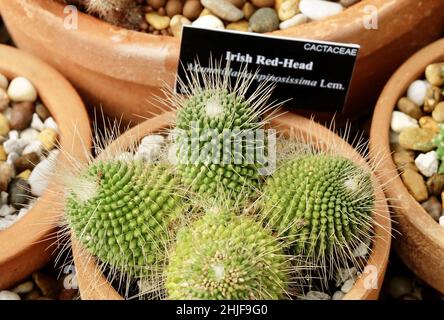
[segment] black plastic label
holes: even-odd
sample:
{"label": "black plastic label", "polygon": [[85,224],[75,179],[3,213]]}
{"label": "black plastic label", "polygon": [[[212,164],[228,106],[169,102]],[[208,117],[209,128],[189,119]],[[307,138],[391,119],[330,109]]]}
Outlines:
{"label": "black plastic label", "polygon": [[185,26],[183,30],[178,73],[178,81],[176,85],[176,92],[182,92],[180,81],[187,83],[187,73],[191,71],[205,73],[209,72],[218,65],[215,61],[219,61],[223,67],[227,64],[233,81],[239,76],[239,70],[247,68],[252,73],[256,72],[255,81],[270,81],[277,84],[271,100],[286,101],[285,106],[289,108],[317,111],[341,112],[346,101],[347,95],[359,49],[358,45],[299,39],[225,30],[202,29],[189,26]]}

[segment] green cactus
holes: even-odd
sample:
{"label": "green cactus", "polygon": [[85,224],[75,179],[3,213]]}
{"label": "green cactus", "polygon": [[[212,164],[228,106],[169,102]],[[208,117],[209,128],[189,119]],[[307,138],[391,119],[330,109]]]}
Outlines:
{"label": "green cactus", "polygon": [[173,224],[184,211],[184,202],[177,187],[178,179],[171,174],[167,166],[161,165],[147,164],[137,161],[101,161],[91,165],[83,175],[72,182],[66,208],[68,222],[75,236],[88,251],[99,258],[102,263],[130,276],[137,277],[146,275],[152,271],[155,266],[163,263],[164,255]]}
{"label": "green cactus", "polygon": [[182,176],[184,183],[190,186],[192,190],[201,194],[212,195],[218,194],[219,188],[237,193],[246,189],[253,189],[258,186],[260,179],[258,168],[265,164],[266,152],[266,138],[258,136],[255,130],[261,128],[263,111],[255,106],[242,95],[220,88],[209,88],[195,94],[184,102],[178,112],[176,126],[176,142],[178,146],[179,159],[178,170]]}
{"label": "green cactus", "polygon": [[286,238],[294,254],[301,254],[321,260],[332,259],[346,259],[351,256],[351,250],[363,241],[371,237],[372,214],[375,199],[370,175],[350,160],[340,155],[321,154],[313,154],[297,155],[285,161],[265,183],[262,205],[262,211],[268,224],[281,236]]}
{"label": "green cactus", "polygon": [[211,300],[230,299],[279,299],[285,296],[289,279],[287,274],[289,267],[280,242],[259,223],[246,216],[237,216],[226,211],[216,212],[209,212],[190,226],[182,228],[178,233],[175,247],[170,255],[170,259],[166,271],[166,288],[169,299],[206,299]]}

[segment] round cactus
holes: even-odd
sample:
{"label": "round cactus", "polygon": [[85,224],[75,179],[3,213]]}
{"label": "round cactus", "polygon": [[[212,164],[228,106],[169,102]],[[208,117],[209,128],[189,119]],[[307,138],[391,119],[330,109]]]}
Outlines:
{"label": "round cactus", "polygon": [[341,156],[325,154],[305,154],[285,161],[267,181],[264,187],[264,196],[262,204],[262,211],[269,225],[281,236],[286,238],[294,253],[306,255],[322,259],[326,257],[340,258],[351,255],[343,253],[351,251],[363,239],[367,240],[371,235],[372,212],[374,207],[374,193],[370,175],[350,160]]}
{"label": "round cactus", "polygon": [[275,238],[259,223],[246,216],[238,216],[225,212],[218,213],[208,213],[189,227],[185,227],[178,232],[175,247],[170,255],[169,265],[166,270],[166,286],[168,297],[172,299],[206,299],[211,300],[230,299],[278,299],[285,296],[288,280],[287,276],[288,266],[287,260],[282,251],[282,244]]}
{"label": "round cactus", "polygon": [[261,127],[261,114],[244,96],[222,89],[207,89],[192,96],[184,102],[178,113],[176,127],[176,140],[178,147],[179,161],[178,168],[186,184],[190,186],[193,191],[213,196],[219,188],[237,193],[242,189],[251,189],[257,186],[260,178],[258,168],[263,162],[265,156],[264,139],[256,134],[255,130]]}
{"label": "round cactus", "polygon": [[67,201],[66,211],[69,224],[77,239],[94,255],[105,265],[124,273],[136,277],[146,275],[153,270],[155,266],[163,261],[166,247],[173,224],[183,211],[183,201],[177,189],[178,179],[171,174],[166,166],[160,165],[148,165],[138,161],[102,161],[90,166],[86,172],[73,183]]}

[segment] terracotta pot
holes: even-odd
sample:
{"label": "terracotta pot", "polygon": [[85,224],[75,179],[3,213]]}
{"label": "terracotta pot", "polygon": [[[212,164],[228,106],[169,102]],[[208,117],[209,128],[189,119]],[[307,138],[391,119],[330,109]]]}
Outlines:
{"label": "terracotta pot", "polygon": [[[32,53],[51,63],[69,79],[94,107],[102,106],[108,115],[137,123],[144,119],[139,116],[148,117],[161,111],[148,101],[155,95],[160,95],[160,88],[164,82],[171,86],[174,81],[178,63],[179,42],[177,38],[144,34],[115,27],[80,12],[77,31],[64,28],[64,7],[56,2],[47,0],[0,0],[0,9],[13,39],[19,47]],[[277,31],[272,34],[295,37],[356,43],[362,46],[348,102],[342,118],[346,117],[355,118],[363,114],[370,114],[373,109],[374,101],[391,73],[411,54],[428,43],[438,38],[444,31],[444,2],[435,0],[365,0],[351,7],[341,14],[322,21],[310,23],[283,31]],[[369,15],[368,8],[377,10],[378,30],[369,30],[365,28]],[[332,115],[317,114],[322,119]]]}
{"label": "terracotta pot", "polygon": [[[0,45],[0,72],[10,79],[20,75],[29,79],[35,86],[42,101],[49,110],[59,126],[59,142],[64,154],[59,156],[58,162],[67,165],[69,161],[67,157],[74,156],[80,159],[85,158],[91,146],[91,136],[88,117],[84,105],[72,86],[56,71],[46,64],[28,54],[8,46]],[[50,246],[55,242],[50,238],[56,230],[57,218],[61,213],[54,210],[53,205],[56,201],[54,185],[50,185],[44,194],[24,217],[7,229],[0,232],[0,290],[8,288],[43,266],[49,261],[55,248]]]}
{"label": "terracotta pot", "polygon": [[[374,176],[374,183],[377,205],[375,209],[378,213],[375,217],[375,236],[371,254],[367,265],[373,267],[366,271],[372,279],[375,289],[367,289],[369,279],[364,276],[357,281],[352,289],[344,298],[351,300],[373,300],[378,298],[384,277],[389,255],[391,239],[391,220],[382,189]],[[301,137],[326,149],[333,143],[341,146],[339,153],[351,159],[362,166],[368,168],[367,163],[351,146],[347,144],[338,136],[324,127],[298,115],[287,113],[278,117],[271,122],[271,126],[275,128],[280,132],[290,136]],[[81,297],[86,300],[109,299],[123,299],[109,283],[99,269],[95,260],[73,239],[73,251]],[[145,121],[124,134],[109,147],[118,150],[132,145],[138,140],[151,133],[160,132],[170,127],[174,120],[174,113],[169,112]]]}
{"label": "terracotta pot", "polygon": [[371,129],[370,149],[374,158],[380,160],[380,165],[377,171],[377,175],[386,186],[386,194],[393,206],[394,217],[397,221],[396,226],[400,233],[396,238],[395,247],[402,260],[422,279],[439,291],[444,292],[444,228],[437,223],[408,192],[400,177],[392,159],[389,140],[389,132],[392,112],[399,98],[404,96],[411,82],[424,77],[424,71],[427,65],[434,62],[444,61],[444,38],[428,46],[414,55],[394,73],[381,95],[376,106]]}

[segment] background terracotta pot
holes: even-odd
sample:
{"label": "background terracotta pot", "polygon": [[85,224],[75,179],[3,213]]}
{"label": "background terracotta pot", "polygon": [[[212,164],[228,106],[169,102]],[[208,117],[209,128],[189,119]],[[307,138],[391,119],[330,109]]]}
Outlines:
{"label": "background terracotta pot", "polygon": [[[67,165],[69,161],[66,157],[73,156],[80,159],[85,158],[91,147],[91,136],[88,117],[84,105],[72,86],[56,71],[46,64],[28,54],[7,46],[0,45],[0,73],[11,79],[17,76],[23,76],[29,79],[37,89],[41,100],[49,110],[59,126],[59,138],[60,146],[67,155],[59,155],[58,163]],[[55,248],[50,246],[56,240],[48,238],[56,229],[57,218],[60,212],[55,212],[53,206],[55,199],[54,185],[50,185],[45,193],[27,214],[20,220],[9,228],[0,232],[0,289],[6,289],[29,275],[34,271],[40,268],[48,262]]]}
{"label": "background terracotta pot", "polygon": [[[49,0],[0,0],[0,9],[11,35],[19,47],[35,54],[53,65],[67,77],[93,106],[102,106],[108,115],[119,118],[123,115],[123,120],[138,123],[143,120],[140,116],[149,117],[151,113],[160,112],[147,100],[160,93],[160,88],[164,81],[171,86],[174,80],[178,62],[179,42],[177,38],[144,34],[115,27],[82,13],[79,15],[77,31],[64,28],[64,6]],[[430,0],[365,0],[351,7],[341,14],[319,22],[313,22],[286,30],[274,32],[273,34],[295,37],[356,43],[362,45],[348,103],[343,116],[354,118],[363,114],[370,114],[377,96],[384,83],[399,64],[411,54],[426,44],[440,37],[444,32],[444,1]],[[378,30],[365,29],[372,10],[376,10],[377,15],[373,17],[378,23]]]}
{"label": "background terracotta pot", "polygon": [[386,194],[394,208],[394,217],[397,221],[396,227],[402,235],[396,236],[395,247],[397,252],[406,264],[410,268],[422,279],[439,291],[444,292],[444,228],[437,223],[410,194],[400,178],[392,157],[389,142],[389,132],[392,112],[399,98],[404,96],[411,82],[424,77],[424,72],[427,65],[434,62],[444,61],[444,38],[421,50],[413,56],[394,73],[381,95],[376,106],[371,129],[370,149],[373,157],[380,160],[380,165],[377,172],[378,177],[386,186]]}
{"label": "background terracotta pot", "polygon": [[[374,184],[377,204],[375,209],[378,213],[375,217],[375,236],[371,254],[367,265],[372,268],[364,270],[364,275],[355,284],[353,288],[344,298],[350,300],[373,300],[378,298],[384,277],[388,261],[391,239],[391,220],[382,189],[374,176]],[[339,153],[352,160],[364,167],[368,168],[368,164],[355,150],[338,136],[324,127],[298,115],[287,113],[272,120],[271,125],[280,132],[290,136],[302,137],[324,149],[331,147],[332,143],[340,146]],[[99,269],[93,258],[73,239],[73,251],[81,297],[86,300],[109,299],[123,299],[109,283]],[[174,120],[174,113],[169,112],[146,121],[128,131],[108,147],[117,150],[134,145],[134,141],[140,140],[145,136],[149,134],[162,131],[171,126]],[[373,281],[374,286],[369,288],[369,280]]]}

